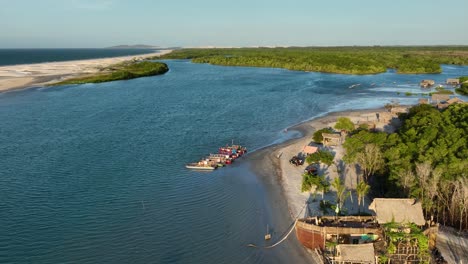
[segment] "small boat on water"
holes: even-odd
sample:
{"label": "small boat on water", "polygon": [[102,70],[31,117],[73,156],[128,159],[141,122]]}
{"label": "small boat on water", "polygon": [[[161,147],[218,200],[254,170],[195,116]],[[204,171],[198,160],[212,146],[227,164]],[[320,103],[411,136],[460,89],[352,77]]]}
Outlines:
{"label": "small boat on water", "polygon": [[197,163],[188,163],[185,167],[189,169],[202,170],[213,170],[219,167],[223,167],[226,165],[232,164],[233,161],[241,156],[247,152],[246,148],[239,145],[232,144],[231,146],[226,145],[225,147],[220,147],[217,154],[211,154]]}
{"label": "small boat on water", "polygon": [[199,163],[190,163],[185,166],[185,167],[189,169],[204,170],[214,170],[218,167],[217,166],[213,166],[210,164],[206,164],[202,162],[197,162]]}

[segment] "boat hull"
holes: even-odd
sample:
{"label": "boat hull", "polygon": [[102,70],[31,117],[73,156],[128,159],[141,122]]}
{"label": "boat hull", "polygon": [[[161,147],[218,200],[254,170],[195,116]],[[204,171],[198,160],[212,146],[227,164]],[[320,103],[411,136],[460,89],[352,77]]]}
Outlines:
{"label": "boat hull", "polygon": [[302,244],[306,247],[313,250],[315,249],[319,249],[324,250],[325,248],[325,238],[322,233],[322,232],[318,230],[314,230],[310,225],[298,221],[295,228],[296,230],[296,236],[299,241]]}
{"label": "boat hull", "polygon": [[200,166],[186,165],[185,167],[189,169],[200,170],[215,170],[216,168],[217,167],[205,166]]}

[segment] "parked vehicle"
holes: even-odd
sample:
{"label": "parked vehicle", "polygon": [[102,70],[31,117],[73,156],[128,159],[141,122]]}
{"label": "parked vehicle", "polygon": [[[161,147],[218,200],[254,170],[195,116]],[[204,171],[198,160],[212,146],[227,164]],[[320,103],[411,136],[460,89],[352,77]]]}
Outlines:
{"label": "parked vehicle", "polygon": [[292,164],[296,166],[298,166],[303,165],[304,161],[304,160],[297,156],[294,156],[288,161]]}

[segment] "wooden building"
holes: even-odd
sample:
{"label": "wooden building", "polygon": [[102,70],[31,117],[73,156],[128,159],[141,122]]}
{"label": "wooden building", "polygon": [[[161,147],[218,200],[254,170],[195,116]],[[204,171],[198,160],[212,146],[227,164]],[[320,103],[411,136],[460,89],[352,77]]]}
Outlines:
{"label": "wooden building", "polygon": [[323,141],[323,145],[326,146],[338,146],[340,143],[341,145],[341,134],[337,133],[322,133]]}
{"label": "wooden building", "polygon": [[463,103],[465,102],[461,99],[457,97],[454,97],[450,99],[445,102],[449,104],[449,105],[457,103]]}
{"label": "wooden building", "polygon": [[343,244],[337,245],[337,255],[334,260],[338,264],[372,264],[376,263],[375,253],[374,251],[374,247],[372,243],[366,244]]}
{"label": "wooden building", "polygon": [[434,85],[435,83],[435,81],[434,80],[424,79],[426,80],[422,80],[420,83],[420,86],[424,88],[430,87]]}
{"label": "wooden building", "polygon": [[298,219],[295,226],[297,239],[305,246],[310,249],[319,249],[324,250],[326,246],[326,242],[336,242],[337,240],[341,244],[358,244],[371,243],[382,237],[381,229],[378,224],[375,223],[375,218],[372,216],[360,216],[362,217],[352,216],[337,217],[331,216],[321,216],[323,217],[318,217]]}
{"label": "wooden building", "polygon": [[460,84],[460,80],[457,78],[450,78],[446,80],[446,84],[453,85],[458,85]]}
{"label": "wooden building", "polygon": [[425,220],[423,214],[421,203],[416,201],[415,199],[405,198],[402,199],[398,198],[375,198],[369,206],[370,210],[374,211],[376,219],[379,224],[383,224],[391,222],[404,223],[413,223],[419,226],[423,226],[425,224]]}
{"label": "wooden building", "polygon": [[444,94],[434,93],[433,95],[432,93],[431,99],[432,103],[437,104],[448,101],[450,99],[450,95],[448,94]]}

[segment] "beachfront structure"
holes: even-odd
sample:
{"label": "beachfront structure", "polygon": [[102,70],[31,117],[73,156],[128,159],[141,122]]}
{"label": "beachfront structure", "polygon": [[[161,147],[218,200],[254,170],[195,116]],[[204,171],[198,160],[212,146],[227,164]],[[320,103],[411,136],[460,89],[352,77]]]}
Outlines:
{"label": "beachfront structure", "polygon": [[420,83],[420,86],[424,88],[426,88],[434,85],[435,83],[435,81],[434,80],[424,79],[426,80],[422,80]]}
{"label": "beachfront structure", "polygon": [[423,226],[425,224],[425,220],[423,214],[421,203],[416,201],[415,199],[406,198],[402,199],[398,198],[375,198],[369,206],[370,210],[374,211],[376,220],[379,224],[392,223],[390,222],[403,223],[413,223],[419,226]]}
{"label": "beachfront structure", "polygon": [[305,155],[309,155],[314,153],[318,151],[318,147],[306,145],[307,146],[304,146],[302,151],[304,154]]}
{"label": "beachfront structure", "polygon": [[463,103],[465,102],[457,97],[453,97],[455,98],[452,98],[444,102],[438,103],[437,106],[438,109],[444,109],[453,104],[459,103]]}
{"label": "beachfront structure", "polygon": [[326,146],[338,146],[340,143],[341,145],[341,134],[337,133],[322,133],[323,141],[323,145]]}
{"label": "beachfront structure", "polygon": [[376,263],[374,248],[373,244],[369,243],[367,244],[347,244],[349,245],[343,244],[337,245],[336,250],[337,248],[337,255],[334,259],[335,263],[342,264],[372,264]]}
{"label": "beachfront structure", "polygon": [[449,78],[446,80],[446,84],[453,85],[458,85],[460,84],[460,80],[457,78]]}
{"label": "beachfront structure", "polygon": [[437,104],[441,103],[442,102],[448,101],[450,98],[451,97],[447,94],[442,94],[434,93],[436,94],[432,94],[431,99],[432,103]]}
{"label": "beachfront structure", "polygon": [[359,217],[355,216],[342,216],[338,217],[330,216],[324,216],[320,217],[313,217],[298,219],[295,226],[297,239],[306,247],[313,250],[316,249],[325,250],[326,242],[337,242],[340,244],[358,244],[371,243],[382,237],[381,229],[375,221],[374,216],[363,216]]}
{"label": "beachfront structure", "polygon": [[461,99],[457,97],[454,97],[450,99],[445,102],[449,104],[449,105],[457,103],[463,103],[465,102]]}

